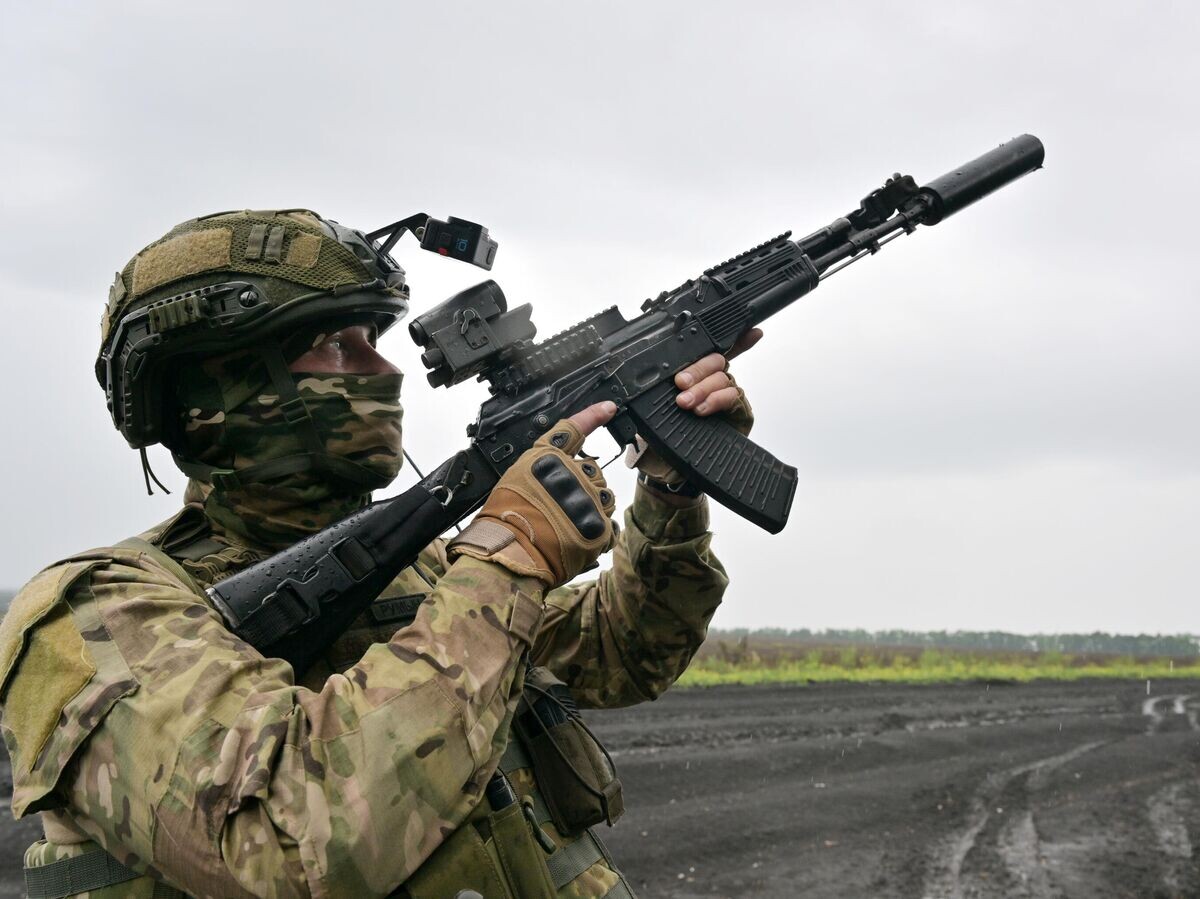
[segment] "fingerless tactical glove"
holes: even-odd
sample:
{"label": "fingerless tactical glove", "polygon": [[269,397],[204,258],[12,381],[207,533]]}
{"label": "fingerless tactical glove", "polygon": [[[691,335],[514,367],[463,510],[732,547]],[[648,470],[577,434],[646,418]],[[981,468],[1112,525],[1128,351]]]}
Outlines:
{"label": "fingerless tactical glove", "polygon": [[545,434],[505,473],[474,520],[447,547],[450,558],[465,555],[500,564],[516,574],[538,578],[549,588],[564,584],[589,567],[604,552],[612,547],[617,529],[612,519],[616,501],[594,459],[575,459],[575,455],[582,447],[584,436],[571,422],[563,419]]}

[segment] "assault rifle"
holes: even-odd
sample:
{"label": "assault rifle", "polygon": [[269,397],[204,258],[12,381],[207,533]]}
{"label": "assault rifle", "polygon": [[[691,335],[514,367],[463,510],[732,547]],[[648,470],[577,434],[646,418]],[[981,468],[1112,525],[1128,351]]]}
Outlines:
{"label": "assault rifle", "polygon": [[797,241],[785,232],[642,304],[642,314],[627,321],[615,305],[538,344],[529,303],[510,310],[500,286],[489,280],[459,293],[414,320],[409,327],[433,387],[450,386],[472,377],[488,382],[491,394],[468,429],[470,444],[402,495],[370,505],[285,551],[211,587],[208,594],[233,631],[266,654],[289,660],[298,671],[305,670],[433,539],[478,509],[506,469],[552,424],[598,401],[615,400],[619,412],[606,427],[622,447],[641,436],[692,483],[729,509],[775,534],[786,525],[798,473],[720,419],[698,417],[676,406],[675,372],[713,352],[728,353],[738,336],[817,287],[822,280],[920,225],[933,225],[1042,165],[1045,150],[1038,138],[1024,134],[920,187],[912,177],[897,174],[862,200],[858,209]]}

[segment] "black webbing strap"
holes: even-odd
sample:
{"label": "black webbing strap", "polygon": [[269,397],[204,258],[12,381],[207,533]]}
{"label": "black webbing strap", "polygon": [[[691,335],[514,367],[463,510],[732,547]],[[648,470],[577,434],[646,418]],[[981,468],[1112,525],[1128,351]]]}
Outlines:
{"label": "black webbing strap", "polygon": [[238,637],[253,646],[262,649],[269,647],[282,637],[292,633],[319,613],[319,608],[312,609],[292,590],[284,588],[272,591],[268,601],[263,602],[242,620],[236,631]]}
{"label": "black webbing strap", "polygon": [[96,849],[77,856],[62,859],[43,866],[24,868],[25,889],[29,899],[58,899],[126,882],[142,875],[119,862],[103,849]]}

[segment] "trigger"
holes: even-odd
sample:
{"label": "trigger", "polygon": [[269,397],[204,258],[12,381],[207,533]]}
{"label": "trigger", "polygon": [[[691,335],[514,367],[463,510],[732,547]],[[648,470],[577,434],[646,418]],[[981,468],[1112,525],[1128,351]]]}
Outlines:
{"label": "trigger", "polygon": [[627,412],[621,411],[605,427],[619,446],[624,447],[634,443],[637,432],[637,427],[631,416]]}

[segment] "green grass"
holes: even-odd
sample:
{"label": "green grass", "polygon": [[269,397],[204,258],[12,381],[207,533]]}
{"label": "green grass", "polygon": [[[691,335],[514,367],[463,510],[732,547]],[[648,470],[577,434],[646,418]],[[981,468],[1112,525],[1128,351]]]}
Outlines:
{"label": "green grass", "polygon": [[724,645],[720,651],[701,653],[678,682],[682,686],[705,687],[726,684],[792,684],[816,682],[869,682],[924,683],[964,681],[989,681],[1076,680],[1086,678],[1149,679],[1180,678],[1200,678],[1200,659],[1138,658],[1092,654],[1034,653],[996,653],[955,650],[911,650],[855,646],[815,648],[790,647],[780,652],[780,647],[766,647],[763,656],[752,646],[729,651]]}

